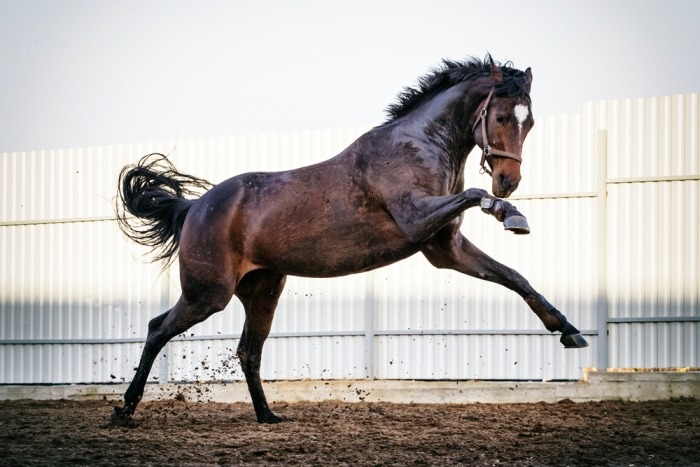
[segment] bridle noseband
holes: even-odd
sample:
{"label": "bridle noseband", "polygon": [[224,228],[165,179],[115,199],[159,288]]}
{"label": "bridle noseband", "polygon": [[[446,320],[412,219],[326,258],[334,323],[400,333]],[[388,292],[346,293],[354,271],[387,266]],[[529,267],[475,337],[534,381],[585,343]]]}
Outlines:
{"label": "bridle noseband", "polygon": [[492,156],[511,158],[521,163],[522,160],[520,155],[492,148],[488,141],[486,126],[488,124],[486,119],[489,105],[494,93],[495,88],[492,88],[480,112],[480,118],[476,120],[471,131],[473,132],[478,124],[481,123],[481,127],[483,146],[483,150],[480,164],[481,166],[480,173],[486,173],[492,176],[492,171],[487,167],[485,163],[488,162],[489,166],[494,167],[491,160]]}

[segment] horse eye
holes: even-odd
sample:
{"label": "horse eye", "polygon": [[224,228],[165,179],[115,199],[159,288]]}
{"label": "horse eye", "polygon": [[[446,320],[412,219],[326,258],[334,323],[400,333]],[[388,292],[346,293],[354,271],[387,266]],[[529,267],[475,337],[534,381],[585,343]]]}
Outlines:
{"label": "horse eye", "polygon": [[496,122],[500,125],[504,126],[506,122],[506,118],[505,117],[501,115],[497,115],[496,118]]}

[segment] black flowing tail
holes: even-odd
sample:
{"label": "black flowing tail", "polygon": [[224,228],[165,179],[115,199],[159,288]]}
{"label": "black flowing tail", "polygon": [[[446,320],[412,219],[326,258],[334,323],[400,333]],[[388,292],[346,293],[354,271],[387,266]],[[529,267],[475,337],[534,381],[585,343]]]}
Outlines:
{"label": "black flowing tail", "polygon": [[171,261],[179,246],[181,230],[188,211],[195,201],[184,196],[198,196],[213,186],[208,181],[178,172],[165,155],[155,153],[144,156],[137,164],[124,167],[119,176],[119,189],[115,205],[116,214],[119,227],[129,238],[142,245],[149,247],[155,255],[154,261],[165,260],[167,266]]}

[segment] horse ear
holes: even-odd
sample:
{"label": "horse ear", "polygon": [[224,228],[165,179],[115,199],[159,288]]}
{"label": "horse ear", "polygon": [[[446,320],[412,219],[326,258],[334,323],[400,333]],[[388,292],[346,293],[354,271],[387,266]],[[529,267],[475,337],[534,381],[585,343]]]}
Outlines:
{"label": "horse ear", "polygon": [[531,86],[533,77],[530,66],[525,71],[525,73],[527,80],[525,87],[528,93],[532,92],[531,91]]}
{"label": "horse ear", "polygon": [[503,76],[502,72],[500,68],[493,60],[491,56],[489,56],[490,66],[491,75],[494,82],[495,83],[499,83],[503,81]]}

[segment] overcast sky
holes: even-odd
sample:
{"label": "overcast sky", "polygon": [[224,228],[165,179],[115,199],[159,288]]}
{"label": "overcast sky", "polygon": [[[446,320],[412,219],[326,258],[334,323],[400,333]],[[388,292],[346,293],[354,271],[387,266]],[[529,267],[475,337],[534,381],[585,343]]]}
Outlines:
{"label": "overcast sky", "polygon": [[0,152],[64,148],[306,129],[376,126],[385,120],[384,110],[400,91],[445,58],[458,59],[490,53],[499,61],[511,60],[517,68],[532,67],[534,78],[532,95],[534,115],[577,112],[582,100],[656,96],[700,91],[700,0],[477,1],[409,0],[188,1],[0,0]]}

